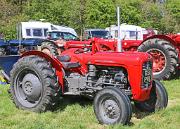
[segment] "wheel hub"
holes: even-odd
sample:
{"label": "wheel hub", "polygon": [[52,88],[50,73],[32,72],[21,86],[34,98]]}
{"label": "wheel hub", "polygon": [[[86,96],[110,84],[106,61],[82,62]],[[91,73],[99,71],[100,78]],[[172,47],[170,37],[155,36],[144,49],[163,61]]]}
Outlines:
{"label": "wheel hub", "polygon": [[153,73],[155,74],[159,74],[160,73],[165,69],[166,65],[166,59],[165,55],[161,50],[157,49],[151,49],[147,51],[153,58]]}
{"label": "wheel hub", "polygon": [[104,108],[105,116],[107,116],[109,118],[114,119],[118,118],[119,114],[120,111],[118,106],[116,102],[113,100],[106,100],[104,103]]}
{"label": "wheel hub", "polygon": [[22,81],[22,89],[24,93],[27,98],[25,99],[32,101],[37,101],[39,98],[41,94],[41,83],[37,76],[33,75],[35,74],[30,73],[26,75],[25,75]]}
{"label": "wheel hub", "polygon": [[32,89],[33,87],[31,82],[27,81],[27,83],[26,81],[23,87],[23,90],[25,94],[30,95],[32,93]]}

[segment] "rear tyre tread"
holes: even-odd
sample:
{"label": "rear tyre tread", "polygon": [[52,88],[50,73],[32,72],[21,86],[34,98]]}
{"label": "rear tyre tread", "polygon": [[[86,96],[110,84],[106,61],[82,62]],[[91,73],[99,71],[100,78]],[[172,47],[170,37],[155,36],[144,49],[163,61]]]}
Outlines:
{"label": "rear tyre tread", "polygon": [[[60,97],[55,94],[60,94],[60,86],[58,85],[57,78],[54,71],[47,61],[46,60],[36,56],[27,56],[29,57],[24,57],[19,60],[14,66],[11,72],[11,87],[10,91],[11,97],[16,106],[21,109],[26,109],[31,110],[37,112],[43,112],[47,110],[52,110],[53,107],[55,103],[57,103],[58,97]],[[38,74],[39,78],[41,78],[41,83],[43,83],[43,91],[41,99],[39,103],[39,104],[34,107],[30,108],[25,107],[18,101],[14,88],[15,82],[15,78],[17,75],[19,70],[24,67],[28,67],[28,66],[35,70]]]}
{"label": "rear tyre tread", "polygon": [[143,43],[138,47],[138,51],[145,52],[149,50],[150,49],[154,48],[158,49],[160,48],[164,50],[163,52],[166,56],[167,61],[167,65],[165,69],[162,71],[163,72],[154,76],[155,78],[160,80],[163,79],[170,79],[174,74],[175,76],[176,72],[177,66],[176,68],[178,61],[178,53],[173,45],[166,41],[161,39],[150,39],[148,40]]}
{"label": "rear tyre tread", "polygon": [[58,53],[57,48],[54,44],[53,42],[49,42],[45,41],[47,42],[42,42],[41,48],[41,52],[43,49],[48,49],[50,51],[51,55],[56,56],[58,56]]}

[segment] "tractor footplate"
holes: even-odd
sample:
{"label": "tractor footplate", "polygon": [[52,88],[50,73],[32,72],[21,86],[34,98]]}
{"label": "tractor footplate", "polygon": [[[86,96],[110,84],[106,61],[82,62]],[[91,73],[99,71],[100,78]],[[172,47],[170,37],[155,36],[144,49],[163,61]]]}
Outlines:
{"label": "tractor footplate", "polygon": [[77,62],[62,62],[64,68],[67,69],[76,68],[82,66]]}

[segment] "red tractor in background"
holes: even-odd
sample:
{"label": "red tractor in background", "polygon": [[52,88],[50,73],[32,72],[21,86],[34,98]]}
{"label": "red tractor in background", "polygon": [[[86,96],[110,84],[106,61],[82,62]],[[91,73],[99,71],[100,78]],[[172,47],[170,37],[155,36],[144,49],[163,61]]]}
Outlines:
{"label": "red tractor in background", "polygon": [[[147,34],[145,39],[143,39],[144,37],[143,32],[138,30],[139,29],[134,29],[136,30],[126,31],[122,30],[122,41],[122,47],[124,51],[133,51],[148,52],[153,58],[153,73],[155,78],[158,79],[170,79],[178,70],[178,66],[180,62],[180,36],[179,34],[173,35],[153,35],[148,37]],[[60,54],[63,50],[71,48],[82,47],[86,45],[90,45],[91,41],[91,39],[87,39],[83,41],[77,40],[69,40],[65,41],[61,39],[62,40],[60,43],[52,41],[45,41],[45,43],[42,43],[42,51],[56,55]],[[108,51],[116,51],[117,49],[117,40],[115,39],[106,39],[100,38],[95,42],[98,42],[103,49],[101,50]],[[105,30],[100,30],[103,31],[107,31]]]}
{"label": "red tractor in background", "polygon": [[18,62],[16,62],[12,68],[10,77],[11,87],[10,93],[11,93],[13,101],[18,108],[25,109],[37,112],[43,112],[47,110],[51,110],[54,105],[59,101],[60,96],[71,95],[78,95],[90,97],[94,99],[94,111],[98,121],[102,124],[115,124],[119,123],[124,124],[129,124],[132,114],[132,110],[131,101],[133,101],[138,110],[149,112],[153,112],[159,109],[166,108],[168,101],[168,97],[165,87],[158,81],[153,79],[152,72],[152,58],[149,54],[141,52],[122,52],[104,51],[102,46],[94,41],[82,48],[70,48],[64,51],[59,55],[55,56],[49,55],[39,51],[30,51],[25,53],[17,60],[17,55],[15,59]]}
{"label": "red tractor in background", "polygon": [[[177,71],[178,66],[180,62],[180,34],[168,35],[158,35],[156,30],[150,29],[146,29],[139,26],[125,24],[121,24],[120,31],[120,36],[122,40],[122,46],[124,51],[137,51],[148,52],[153,58],[153,69],[154,77],[158,79],[168,79],[172,77]],[[106,29],[110,31],[113,38],[117,39],[118,34],[118,27],[116,26],[112,26],[107,28]]]}

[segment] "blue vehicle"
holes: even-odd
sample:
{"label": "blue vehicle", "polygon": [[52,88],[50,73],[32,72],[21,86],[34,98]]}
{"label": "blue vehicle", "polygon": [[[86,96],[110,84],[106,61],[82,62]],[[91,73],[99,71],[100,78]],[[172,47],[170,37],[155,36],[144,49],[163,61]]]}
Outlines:
{"label": "blue vehicle", "polygon": [[40,46],[43,41],[47,39],[47,32],[50,31],[56,30],[57,31],[68,32],[76,36],[77,36],[77,34],[73,28],[62,26],[52,24],[48,22],[36,21],[30,21],[28,22],[21,22],[21,23],[17,25],[17,39],[15,40],[10,40],[6,41],[0,38],[0,56],[5,55],[15,55],[31,50],[37,50],[37,47]]}
{"label": "blue vehicle", "polygon": [[19,53],[31,50],[37,50],[37,47],[40,46],[42,41],[45,41],[42,39],[32,39],[16,40],[10,40],[6,41],[2,39],[0,39],[0,56],[7,55],[18,55]]}

